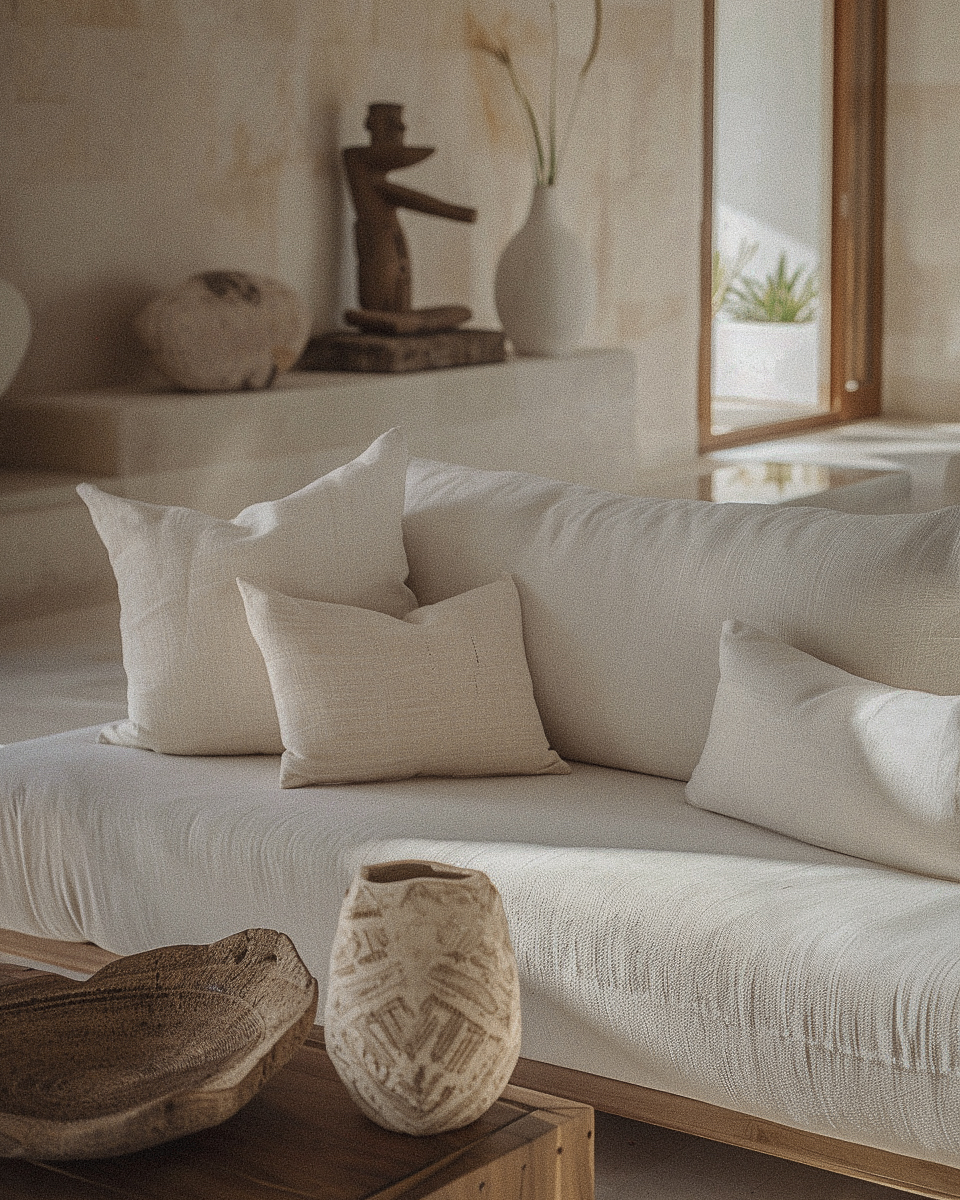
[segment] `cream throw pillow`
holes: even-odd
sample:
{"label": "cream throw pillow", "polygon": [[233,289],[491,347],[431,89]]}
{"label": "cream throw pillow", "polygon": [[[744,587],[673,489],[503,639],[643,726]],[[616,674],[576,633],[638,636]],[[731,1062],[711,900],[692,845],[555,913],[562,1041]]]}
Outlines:
{"label": "cream throw pillow", "polygon": [[538,713],[524,651],[519,597],[512,579],[507,578],[406,615],[402,620],[358,608],[294,598],[238,580],[251,629],[262,651],[272,686],[284,742],[280,782],[283,787],[409,778],[415,776],[478,776],[569,773],[570,768],[550,749]]}
{"label": "cream throw pillow", "polygon": [[128,719],[104,728],[102,741],[176,754],[281,753],[282,743],[270,686],[260,653],[250,633],[236,583],[237,575],[298,595],[378,609],[399,618],[417,604],[406,585],[407,564],[401,535],[407,451],[399,430],[384,433],[362,456],[281,500],[251,505],[232,520],[218,519],[190,509],[149,504],[112,496],[87,483],[77,488],[109,553],[120,595],[123,660],[128,679]]}
{"label": "cream throw pillow", "polygon": [[900,689],[864,680],[735,620],[724,624],[720,648],[720,681],[704,752],[685,790],[691,805],[739,818],[812,844],[895,867],[960,881],[960,698]]}

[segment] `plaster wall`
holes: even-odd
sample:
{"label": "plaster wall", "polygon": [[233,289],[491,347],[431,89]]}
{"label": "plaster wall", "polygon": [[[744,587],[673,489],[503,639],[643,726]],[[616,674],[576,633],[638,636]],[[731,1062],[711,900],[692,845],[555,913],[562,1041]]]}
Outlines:
{"label": "plaster wall", "polygon": [[[36,323],[31,349],[11,391],[11,397],[142,382],[144,365],[129,319],[157,290],[201,269],[228,267],[269,273],[297,287],[321,329],[333,326],[354,297],[350,202],[341,182],[339,147],[366,141],[363,120],[370,100],[404,103],[408,143],[436,146],[435,156],[404,174],[404,183],[480,210],[474,227],[404,214],[414,267],[414,304],[468,303],[478,324],[496,324],[491,285],[499,252],[524,218],[532,181],[525,128],[502,66],[468,47],[465,0],[7,0],[0,2],[0,272],[26,295]],[[695,448],[701,125],[701,0],[607,0],[602,51],[590,75],[561,176],[568,212],[590,248],[599,280],[599,307],[589,344],[626,347],[636,358],[638,466],[689,456]],[[550,46],[543,0],[512,0],[508,7],[482,0],[472,10],[491,28],[504,33],[535,92],[542,84]],[[560,0],[561,76],[570,82],[589,44],[593,7],[589,0]]]}
{"label": "plaster wall", "polygon": [[887,223],[885,269],[884,408],[889,415],[940,421],[960,421],[960,7],[955,0],[889,0],[889,57],[887,131]]}
{"label": "plaster wall", "polygon": [[[436,155],[407,174],[410,183],[480,209],[478,225],[462,226],[411,215],[406,220],[414,257],[415,303],[468,302],[480,323],[493,323],[492,281],[497,255],[524,216],[531,181],[524,130],[502,68],[466,48],[463,0],[50,0],[0,0],[0,270],[30,302],[35,324],[32,348],[12,388],[13,396],[137,383],[144,364],[129,327],[130,317],[157,289],[200,269],[225,265],[272,273],[297,287],[323,329],[354,299],[349,202],[340,183],[338,147],[362,139],[365,104],[379,98],[405,103],[409,140],[438,147]],[[563,176],[568,210],[590,246],[600,281],[600,305],[590,342],[627,348],[637,359],[637,467],[658,466],[694,452],[701,121],[701,0],[607,1],[603,44],[569,148]],[[885,411],[895,415],[957,420],[960,412],[960,8],[953,0],[889,0],[889,82],[885,320]],[[543,0],[479,0],[474,11],[507,33],[520,62],[535,84],[547,61]],[[559,11],[568,77],[587,44],[592,6],[585,0],[561,0]]]}

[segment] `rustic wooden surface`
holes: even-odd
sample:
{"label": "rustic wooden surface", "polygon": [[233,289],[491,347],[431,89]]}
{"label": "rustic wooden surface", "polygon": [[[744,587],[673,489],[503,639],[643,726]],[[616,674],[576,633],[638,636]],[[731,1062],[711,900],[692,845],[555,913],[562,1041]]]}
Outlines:
{"label": "rustic wooden surface", "polygon": [[0,929],[0,954],[44,964],[48,964],[67,970],[88,975],[92,974],[110,962],[117,960],[120,956],[88,942],[68,942],[30,936],[10,930]]}
{"label": "rustic wooden surface", "polygon": [[[142,1151],[118,1157],[70,1162],[0,1161],[0,1195],[33,1200],[263,1200],[427,1200],[593,1200],[593,1114],[591,1108],[511,1086],[487,1114],[467,1128],[425,1139],[385,1131],[366,1119],[351,1103],[318,1038],[313,1036],[243,1109],[218,1125]],[[35,979],[37,972],[0,963],[0,986]]]}
{"label": "rustic wooden surface", "polygon": [[317,1006],[317,986],[287,937],[269,930],[249,930],[208,946],[167,947],[110,963],[85,982],[8,968],[21,976],[0,991],[0,1157],[59,1160],[128,1153],[224,1120],[249,1100],[267,1078],[295,1052],[312,1028]]}
{"label": "rustic wooden surface", "polygon": [[445,305],[399,312],[350,309],[344,313],[344,320],[349,324],[369,333],[408,335],[451,330],[463,325],[472,318],[471,308],[460,305]]}
{"label": "rustic wooden surface", "polygon": [[800,1130],[697,1100],[552,1065],[521,1058],[512,1077],[513,1083],[574,1098],[601,1111],[796,1162],[938,1200],[960,1199],[960,1169]]}
{"label": "rustic wooden surface", "polygon": [[[0,961],[0,989],[12,984],[35,980],[43,974],[38,969]],[[71,982],[68,978],[63,977],[67,984]]]}
{"label": "rustic wooden surface", "polygon": [[334,331],[312,337],[296,367],[300,370],[350,371],[394,374],[501,362],[505,360],[505,340],[502,331],[467,328],[424,334],[397,335]]}

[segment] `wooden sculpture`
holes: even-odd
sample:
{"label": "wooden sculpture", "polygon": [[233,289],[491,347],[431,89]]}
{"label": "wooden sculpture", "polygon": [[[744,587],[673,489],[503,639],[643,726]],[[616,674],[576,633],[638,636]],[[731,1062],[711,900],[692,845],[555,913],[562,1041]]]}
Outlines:
{"label": "wooden sculpture", "polygon": [[370,133],[370,144],[345,147],[342,156],[355,212],[355,243],[357,259],[359,308],[348,309],[343,318],[361,332],[334,332],[312,339],[300,364],[304,368],[395,372],[504,360],[503,335],[498,331],[459,328],[471,318],[471,310],[462,304],[413,309],[409,250],[397,210],[401,208],[461,222],[476,222],[477,209],[447,202],[387,178],[390,172],[418,164],[435,152],[434,148],[404,145],[403,105],[392,103],[369,104],[365,127]]}
{"label": "wooden sculpture", "polygon": [[386,177],[390,171],[415,165],[434,153],[434,148],[405,146],[401,104],[374,103],[370,105],[365,126],[370,131],[370,145],[344,148],[343,161],[356,215],[355,229],[360,309],[345,314],[348,322],[364,327],[364,314],[371,313],[379,328],[389,328],[392,313],[402,318],[392,332],[411,332],[455,328],[470,318],[470,310],[456,305],[413,312],[411,302],[411,272],[408,246],[396,209],[404,208],[461,222],[476,222],[477,209],[447,203],[427,194],[396,183]]}

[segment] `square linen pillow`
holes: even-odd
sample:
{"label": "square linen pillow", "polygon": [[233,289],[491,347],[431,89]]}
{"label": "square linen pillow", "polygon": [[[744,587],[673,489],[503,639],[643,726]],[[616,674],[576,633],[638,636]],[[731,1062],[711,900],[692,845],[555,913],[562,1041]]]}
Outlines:
{"label": "square linen pillow", "polygon": [[505,579],[410,613],[401,619],[358,608],[289,597],[238,579],[251,629],[262,651],[272,685],[284,743],[280,782],[283,787],[399,779],[417,776],[478,776],[569,773],[570,769],[549,747],[538,712],[524,652],[519,595],[511,578]]}
{"label": "square linen pillow", "polygon": [[101,741],[175,754],[280,753],[283,745],[264,661],[251,635],[236,584],[237,575],[298,595],[377,609],[398,618],[416,606],[415,596],[405,585],[407,562],[401,536],[407,453],[400,431],[391,429],[358,458],[281,500],[250,505],[232,520],[221,520],[187,508],[161,506],[120,498],[86,483],[77,488],[109,553],[120,596],[123,661],[128,680],[128,719],[104,728]]}
{"label": "square linen pillow", "polygon": [[705,748],[685,790],[689,804],[747,821],[812,844],[898,868],[960,881],[960,698],[900,689],[864,680],[737,621],[725,622],[720,645],[720,680]]}

